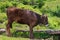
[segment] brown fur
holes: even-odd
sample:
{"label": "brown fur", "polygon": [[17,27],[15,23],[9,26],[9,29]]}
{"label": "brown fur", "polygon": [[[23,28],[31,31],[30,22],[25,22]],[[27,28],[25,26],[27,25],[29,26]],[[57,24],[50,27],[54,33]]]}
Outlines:
{"label": "brown fur", "polygon": [[[29,26],[30,30],[30,38],[33,38],[33,27],[39,24],[44,24],[44,25],[48,23],[48,21],[47,17],[46,17],[42,15],[40,15],[34,12],[29,10],[21,9],[14,7],[9,7],[7,10],[7,14],[8,22],[7,27],[7,31],[8,35],[7,33],[8,36],[10,32],[10,28],[12,28],[12,24],[15,20],[17,23],[23,24],[27,24]],[[8,30],[9,30],[9,31],[8,32]]]}

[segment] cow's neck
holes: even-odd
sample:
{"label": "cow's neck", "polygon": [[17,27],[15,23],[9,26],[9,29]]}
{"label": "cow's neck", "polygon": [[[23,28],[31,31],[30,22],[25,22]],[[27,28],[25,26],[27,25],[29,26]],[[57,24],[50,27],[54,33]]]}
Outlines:
{"label": "cow's neck", "polygon": [[41,22],[41,15],[37,14],[36,13],[37,18],[37,22],[36,25],[40,24]]}

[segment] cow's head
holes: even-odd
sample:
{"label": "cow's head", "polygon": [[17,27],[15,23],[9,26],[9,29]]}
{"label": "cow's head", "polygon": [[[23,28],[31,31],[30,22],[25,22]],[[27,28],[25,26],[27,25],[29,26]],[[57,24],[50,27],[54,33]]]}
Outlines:
{"label": "cow's head", "polygon": [[40,25],[42,24],[46,26],[48,26],[48,17],[46,15],[42,14],[41,17],[41,22],[40,20],[41,24]]}

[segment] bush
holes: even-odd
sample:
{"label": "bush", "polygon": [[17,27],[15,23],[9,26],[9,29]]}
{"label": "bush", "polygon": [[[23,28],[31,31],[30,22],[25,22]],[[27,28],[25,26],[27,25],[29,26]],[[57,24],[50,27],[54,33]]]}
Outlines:
{"label": "bush", "polygon": [[0,8],[1,12],[5,12],[5,9],[10,6],[14,6],[9,2],[7,1],[5,2],[0,2]]}
{"label": "bush", "polygon": [[7,20],[7,17],[5,13],[0,13],[0,23],[2,23]]}
{"label": "bush", "polygon": [[50,17],[49,20],[49,27],[50,29],[54,29],[59,30],[60,28],[60,24],[59,26],[60,22],[59,19],[60,21],[60,19],[56,17]]}
{"label": "bush", "polygon": [[53,13],[54,16],[60,17],[60,7],[58,6],[57,5],[57,10],[54,12]]}

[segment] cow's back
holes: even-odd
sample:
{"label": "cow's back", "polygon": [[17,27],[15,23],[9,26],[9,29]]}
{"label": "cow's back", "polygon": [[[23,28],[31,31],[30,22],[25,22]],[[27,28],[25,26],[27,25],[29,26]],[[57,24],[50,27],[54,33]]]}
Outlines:
{"label": "cow's back", "polygon": [[35,13],[29,10],[21,9],[13,7],[9,8],[7,10],[7,16],[9,20],[11,20],[21,23],[29,24],[34,21],[36,22],[37,21],[37,17]]}

